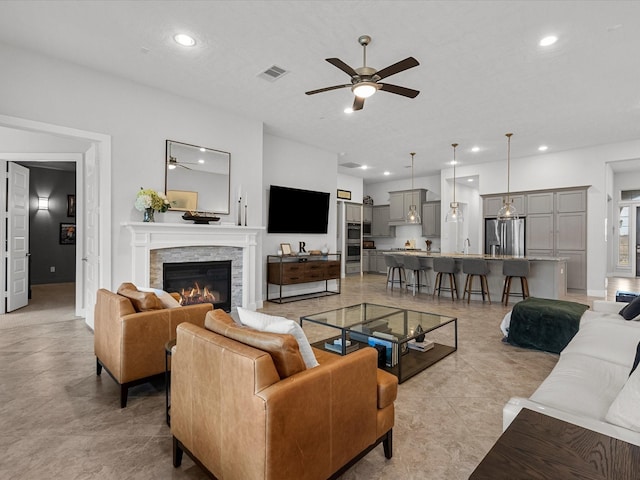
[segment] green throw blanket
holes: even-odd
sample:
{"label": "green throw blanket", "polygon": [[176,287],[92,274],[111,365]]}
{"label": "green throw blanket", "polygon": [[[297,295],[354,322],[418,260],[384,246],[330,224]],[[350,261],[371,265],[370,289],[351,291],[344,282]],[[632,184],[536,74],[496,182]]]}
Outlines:
{"label": "green throw blanket", "polygon": [[508,334],[508,342],[513,345],[556,353],[560,353],[578,331],[581,316],[590,306],[573,302],[530,297],[514,305],[511,316]]}

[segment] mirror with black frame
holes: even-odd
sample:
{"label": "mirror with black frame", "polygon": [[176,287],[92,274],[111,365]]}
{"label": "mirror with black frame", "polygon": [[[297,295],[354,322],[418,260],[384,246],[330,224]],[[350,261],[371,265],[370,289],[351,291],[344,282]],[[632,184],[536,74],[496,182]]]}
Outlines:
{"label": "mirror with black frame", "polygon": [[166,140],[165,191],[170,204],[170,210],[190,212],[198,212],[229,215],[230,209],[230,153],[213,149],[174,141]]}

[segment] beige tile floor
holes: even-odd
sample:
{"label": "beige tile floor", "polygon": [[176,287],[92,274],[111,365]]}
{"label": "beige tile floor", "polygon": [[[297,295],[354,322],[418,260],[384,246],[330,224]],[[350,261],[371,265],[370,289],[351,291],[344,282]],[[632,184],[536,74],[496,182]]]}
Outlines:
{"label": "beige tile floor", "polygon": [[[207,478],[187,457],[179,470],[171,466],[171,433],[164,421],[164,386],[162,382],[132,388],[127,408],[119,409],[119,390],[109,375],[96,376],[92,333],[82,319],[73,319],[73,309],[59,290],[49,297],[43,289],[32,301],[27,314],[18,312],[0,317],[0,448],[0,479],[156,479]],[[459,317],[459,350],[400,386],[397,400],[393,458],[386,461],[380,446],[343,475],[343,479],[466,479],[501,434],[501,412],[503,404],[512,396],[529,396],[557,362],[557,355],[517,348],[501,342],[499,323],[509,308],[501,306],[496,298],[492,305],[475,300],[470,303],[433,298],[424,292],[413,297],[410,293],[385,289],[385,277],[376,275],[346,278],[341,295],[279,305],[267,302],[263,311],[296,319],[303,315],[366,301],[434,312]],[[312,341],[323,338],[321,327],[304,328]],[[569,299],[590,304],[592,299],[573,294]],[[19,326],[10,325],[18,314],[25,320]]]}

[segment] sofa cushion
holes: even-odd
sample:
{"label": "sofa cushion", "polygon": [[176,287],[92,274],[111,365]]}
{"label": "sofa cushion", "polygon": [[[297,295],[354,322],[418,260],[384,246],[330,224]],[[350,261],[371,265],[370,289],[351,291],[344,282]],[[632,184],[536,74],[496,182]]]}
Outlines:
{"label": "sofa cushion", "polygon": [[136,312],[140,312],[154,310],[160,310],[164,308],[163,304],[157,296],[152,292],[143,292],[138,290],[136,286],[131,283],[122,283],[117,291],[118,294],[127,298],[130,300]]}
{"label": "sofa cushion", "polygon": [[142,292],[150,292],[155,294],[161,302],[164,308],[177,308],[182,306],[177,299],[171,294],[161,289],[140,287],[137,287],[138,290]]}
{"label": "sofa cushion", "polygon": [[238,313],[242,324],[261,331],[274,333],[289,334],[293,335],[298,343],[300,352],[307,368],[312,368],[319,365],[307,338],[302,329],[296,322],[283,317],[273,316],[238,307]]}
{"label": "sofa cushion", "polygon": [[628,379],[608,410],[606,417],[607,421],[616,425],[640,432],[640,370],[635,370]]}
{"label": "sofa cushion", "polygon": [[610,406],[622,388],[628,377],[629,367],[605,361],[588,355],[568,353],[563,354],[551,373],[531,396],[531,400],[563,411],[585,416],[593,419],[604,420]]}
{"label": "sofa cushion", "polygon": [[272,358],[277,371],[281,379],[283,379],[305,370],[305,363],[300,353],[297,341],[292,335],[261,332],[246,326],[239,325],[223,309],[216,309],[207,313],[205,320],[205,328],[228,338],[269,353]]}
{"label": "sofa cushion", "polygon": [[629,376],[631,376],[637,368],[639,363],[640,363],[640,342],[639,342],[636,348],[636,352],[635,357]]}
{"label": "sofa cushion", "polygon": [[640,320],[640,296],[639,296],[622,308],[619,313],[626,320]]}

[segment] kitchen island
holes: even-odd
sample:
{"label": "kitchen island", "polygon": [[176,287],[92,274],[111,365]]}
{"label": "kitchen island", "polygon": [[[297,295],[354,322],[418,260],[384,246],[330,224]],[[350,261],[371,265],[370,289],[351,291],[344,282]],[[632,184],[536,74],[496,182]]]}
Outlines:
{"label": "kitchen island", "polygon": [[[456,276],[460,298],[462,298],[466,276],[462,271],[462,262],[464,258],[482,258],[488,261],[490,272],[487,276],[489,291],[493,302],[500,302],[504,281],[504,277],[502,273],[502,266],[503,260],[513,258],[526,259],[530,261],[530,272],[527,278],[529,286],[530,295],[535,297],[555,299],[565,298],[567,291],[567,279],[566,272],[568,259],[563,257],[539,257],[535,256],[525,257],[496,256],[477,254],[447,253],[432,253],[424,251],[391,251],[384,254],[401,255],[415,255],[430,259],[437,257],[455,258],[457,270]],[[514,280],[511,291],[511,301],[517,301],[517,295],[520,291],[520,281]],[[433,290],[435,278],[432,259],[428,264],[431,268],[428,272],[429,284]],[[473,289],[478,291],[480,283],[478,279],[474,279]],[[472,294],[472,299],[482,299],[481,294]],[[407,271],[408,279],[411,283],[411,272]]]}

